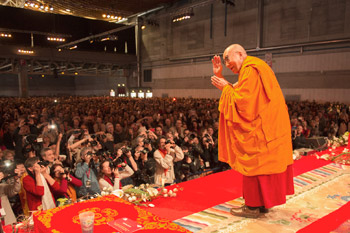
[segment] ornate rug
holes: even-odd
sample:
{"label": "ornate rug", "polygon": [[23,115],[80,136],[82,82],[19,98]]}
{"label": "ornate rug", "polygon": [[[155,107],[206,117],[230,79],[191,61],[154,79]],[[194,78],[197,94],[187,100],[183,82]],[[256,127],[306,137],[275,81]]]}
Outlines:
{"label": "ornate rug", "polygon": [[34,222],[35,232],[47,232],[60,233],[81,232],[81,229],[79,217],[79,213],[87,211],[91,211],[95,213],[94,226],[94,232],[105,232],[103,233],[115,232],[115,230],[107,224],[107,223],[120,218],[128,218],[142,225],[144,228],[138,231],[139,232],[145,231],[154,233],[159,232],[189,232],[189,231],[174,223],[169,220],[159,217],[143,209],[128,202],[113,195],[110,195],[101,197],[78,203],[55,208],[45,211],[39,211],[33,214]]}
{"label": "ornate rug", "polygon": [[[235,199],[174,221],[173,222],[193,232],[247,232],[251,233],[286,232],[296,232],[304,227],[336,210],[345,204],[350,200],[350,167],[343,165],[333,163],[294,177],[295,194],[287,197],[286,204],[272,208],[269,213],[258,219],[252,219],[232,216],[229,212],[230,208],[240,206],[245,202],[242,198]],[[349,225],[343,224],[343,228]]]}

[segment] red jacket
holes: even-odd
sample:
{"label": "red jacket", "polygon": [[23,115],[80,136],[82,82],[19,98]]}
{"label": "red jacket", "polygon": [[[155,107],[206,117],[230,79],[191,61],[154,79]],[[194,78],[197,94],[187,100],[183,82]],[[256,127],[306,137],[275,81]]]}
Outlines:
{"label": "red jacket", "polygon": [[[23,185],[24,189],[26,192],[26,198],[29,210],[32,211],[36,211],[41,204],[42,206],[42,197],[44,194],[44,186],[38,186],[36,185],[36,181],[29,175],[27,175],[27,176],[23,178]],[[55,182],[51,187],[48,183],[48,186],[51,188],[56,191],[60,189],[59,183]],[[55,200],[52,194],[53,201],[55,204]]]}

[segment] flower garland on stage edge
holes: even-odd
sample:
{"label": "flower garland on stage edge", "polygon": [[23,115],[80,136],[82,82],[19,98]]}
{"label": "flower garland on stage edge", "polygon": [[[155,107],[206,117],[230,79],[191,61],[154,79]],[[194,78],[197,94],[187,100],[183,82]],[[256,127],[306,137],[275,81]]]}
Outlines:
{"label": "flower garland on stage edge", "polygon": [[[316,154],[315,154],[318,160],[319,159],[329,160],[333,162],[346,165],[350,165],[350,158],[349,139],[349,132],[345,132],[343,136],[338,137],[333,137],[333,139],[328,141],[329,153],[324,154],[320,156]],[[344,148],[342,152],[339,154],[337,154],[333,152],[332,151],[341,146],[344,146],[347,145],[347,148]]]}
{"label": "flower garland on stage edge", "polygon": [[330,148],[334,149],[340,146],[348,145],[349,136],[349,132],[345,132],[342,136],[338,137],[334,137],[328,141],[328,147],[332,147]]}
{"label": "flower garland on stage edge", "polygon": [[[153,207],[154,207],[154,205],[150,203],[147,204],[147,202],[150,202],[155,199],[161,197],[176,197],[178,191],[182,191],[183,189],[184,188],[178,186],[171,189],[172,188],[165,188],[163,187],[157,188],[153,185],[147,184],[142,184],[139,186],[127,185],[122,188],[123,192],[123,193],[120,197],[126,201],[138,206]],[[108,190],[104,190],[102,193],[103,196],[112,194],[116,191]]]}

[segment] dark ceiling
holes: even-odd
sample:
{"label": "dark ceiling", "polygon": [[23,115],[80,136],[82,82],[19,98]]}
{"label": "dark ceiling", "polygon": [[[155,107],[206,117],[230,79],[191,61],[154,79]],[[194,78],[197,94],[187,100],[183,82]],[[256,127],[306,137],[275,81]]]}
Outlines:
{"label": "dark ceiling", "polygon": [[[63,0],[49,0],[45,1],[26,1],[24,8],[5,6],[0,6],[0,33],[6,32],[11,33],[12,38],[0,38],[0,45],[12,45],[25,46],[29,47],[33,42],[35,46],[46,47],[56,47],[81,39],[119,28],[125,25],[122,23],[115,23],[119,20],[127,21],[125,19],[140,13],[171,6],[177,0],[77,0],[73,1]],[[109,36],[105,36],[84,41],[79,43],[77,50],[106,52],[117,53],[125,53],[125,48],[127,43],[127,49],[129,54],[135,54],[135,31],[134,26],[114,33]],[[47,37],[51,35],[57,37],[61,35],[65,38],[65,42],[48,41]],[[33,41],[31,38],[31,32],[33,32]],[[105,38],[109,38],[108,40],[100,41]],[[114,15],[114,19],[110,18]]]}
{"label": "dark ceiling", "polygon": [[[10,2],[17,2],[17,7],[21,7],[37,11],[68,15],[72,15],[85,18],[109,21],[118,21],[118,19],[113,18],[110,16],[126,18],[131,16],[135,14],[144,12],[160,7],[166,7],[179,0],[44,0],[46,1],[38,0],[27,1],[23,0],[13,0],[11,1],[6,1],[8,6],[14,6],[16,5]],[[108,14],[110,17],[106,18]]]}
{"label": "dark ceiling", "polygon": [[[135,17],[173,6],[176,2],[180,4],[185,4],[191,0],[77,0],[73,1],[63,0],[49,0],[45,1],[39,0],[32,1],[18,0],[0,0],[0,33],[10,33],[12,38],[0,36],[0,73],[16,73],[19,66],[20,59],[26,59],[30,74],[40,74],[50,75],[63,72],[68,75],[74,75],[78,73],[82,75],[112,75],[119,72],[121,68],[126,68],[136,63],[135,28],[133,24]],[[34,55],[19,54],[19,49],[34,50]],[[65,42],[49,41],[47,37],[60,37],[65,38]],[[71,53],[69,48],[78,41],[76,50],[82,53]],[[84,52],[100,52],[93,54]],[[113,56],[118,53],[122,56]]]}

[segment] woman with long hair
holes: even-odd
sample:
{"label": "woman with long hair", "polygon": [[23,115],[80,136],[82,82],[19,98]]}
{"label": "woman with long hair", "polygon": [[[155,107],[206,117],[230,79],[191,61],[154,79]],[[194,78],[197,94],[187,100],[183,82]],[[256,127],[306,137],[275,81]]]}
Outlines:
{"label": "woman with long hair", "polygon": [[76,178],[72,175],[65,171],[61,164],[55,164],[51,167],[50,172],[50,174],[54,179],[60,186],[60,189],[57,191],[53,191],[54,196],[56,200],[59,198],[63,197],[68,198],[72,200],[72,202],[75,202],[77,198],[75,187],[79,187],[82,186],[82,181]]}

